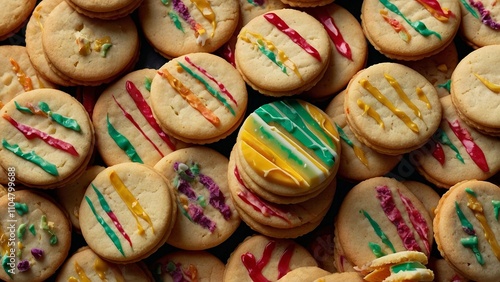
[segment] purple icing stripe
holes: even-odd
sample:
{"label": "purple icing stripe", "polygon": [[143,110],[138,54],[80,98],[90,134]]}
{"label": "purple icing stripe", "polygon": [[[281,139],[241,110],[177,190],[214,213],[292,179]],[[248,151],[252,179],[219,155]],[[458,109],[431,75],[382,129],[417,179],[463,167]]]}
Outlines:
{"label": "purple icing stripe", "polygon": [[220,190],[218,185],[208,176],[201,174],[199,176],[199,180],[205,187],[210,193],[209,203],[223,215],[223,216],[227,221],[231,216],[231,211],[229,207],[225,204],[225,198],[223,194]]}
{"label": "purple icing stripe", "polygon": [[188,214],[193,221],[194,222],[200,225],[205,228],[209,229],[211,233],[215,230],[216,226],[215,222],[211,221],[208,217],[205,216],[203,212],[203,208],[198,205],[193,204],[189,204],[187,211]]}
{"label": "purple icing stripe", "polygon": [[480,1],[469,0],[470,4],[479,11],[482,23],[496,30],[500,29],[500,23],[494,21],[490,14],[490,10],[489,12]]}

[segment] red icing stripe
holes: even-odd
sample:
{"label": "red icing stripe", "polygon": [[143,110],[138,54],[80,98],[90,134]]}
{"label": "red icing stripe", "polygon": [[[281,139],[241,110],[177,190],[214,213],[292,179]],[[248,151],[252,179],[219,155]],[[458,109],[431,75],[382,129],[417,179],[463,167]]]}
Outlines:
{"label": "red icing stripe", "polygon": [[377,193],[377,197],[379,200],[382,208],[388,219],[396,226],[398,234],[402,241],[404,246],[408,250],[417,251],[421,251],[419,246],[411,230],[405,222],[393,199],[391,191],[387,186],[379,186],[375,188]]}
{"label": "red icing stripe", "polygon": [[33,139],[38,138],[42,140],[49,145],[53,147],[64,151],[74,156],[79,156],[79,155],[75,148],[70,144],[62,140],[53,137],[48,134],[37,129],[31,127],[27,125],[19,123],[6,114],[4,114],[3,117],[5,119],[12,125],[17,129],[29,140]]}
{"label": "red icing stripe", "polygon": [[255,282],[270,282],[262,273],[263,268],[268,265],[272,254],[276,246],[276,241],[270,241],[265,247],[262,257],[257,261],[255,257],[252,253],[247,252],[247,253],[242,254],[241,258],[242,262],[246,268],[251,279]]}
{"label": "red icing stripe", "polygon": [[482,150],[474,141],[472,137],[466,128],[461,127],[460,123],[457,119],[453,122],[447,121],[450,127],[456,136],[461,142],[471,158],[481,170],[485,172],[489,172],[489,167],[484,154]]}
{"label": "red icing stripe", "polygon": [[434,149],[432,152],[432,156],[437,160],[438,160],[441,165],[444,165],[445,160],[445,156],[444,151],[440,143],[435,141],[434,142]]}
{"label": "red icing stripe", "polygon": [[406,210],[409,215],[410,220],[413,226],[420,238],[423,242],[426,250],[426,254],[430,256],[431,247],[428,234],[429,228],[426,221],[422,215],[414,206],[410,199],[405,196],[398,190],[399,196],[401,200],[405,206]]}
{"label": "red icing stripe", "polygon": [[348,59],[352,61],[352,53],[349,45],[344,39],[342,35],[339,30],[335,24],[334,20],[328,13],[324,8],[315,8],[313,11],[314,16],[322,23],[325,29],[329,35],[339,53]]}
{"label": "red icing stripe", "polygon": [[294,252],[294,244],[289,244],[283,253],[279,261],[278,266],[278,274],[279,272],[278,279],[279,279],[285,275],[290,271],[290,262]]}
{"label": "red icing stripe", "polygon": [[275,26],[282,32],[286,34],[294,43],[298,45],[309,54],[319,61],[322,61],[321,57],[318,51],[312,46],[296,31],[288,26],[279,16],[271,12],[264,14],[264,18],[269,22]]}

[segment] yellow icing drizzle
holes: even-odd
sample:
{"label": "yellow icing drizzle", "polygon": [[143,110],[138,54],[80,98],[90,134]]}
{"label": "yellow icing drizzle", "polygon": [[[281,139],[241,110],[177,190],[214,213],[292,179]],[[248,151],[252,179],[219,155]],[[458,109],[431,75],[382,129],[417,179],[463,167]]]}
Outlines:
{"label": "yellow icing drizzle", "polygon": [[[305,106],[307,110],[311,115],[315,121],[319,124],[325,133],[337,142],[340,142],[340,138],[336,129],[335,128],[333,123],[325,117],[325,115],[320,112],[319,109],[310,106],[306,104]],[[322,141],[326,144],[328,144],[328,140],[321,134],[317,134],[318,137],[322,139]]]}
{"label": "yellow icing drizzle", "polygon": [[213,28],[213,30],[211,34],[211,37],[213,37],[215,32],[216,26],[216,17],[209,2],[205,0],[191,0],[192,4],[193,2],[197,8],[202,14],[204,18],[208,20],[211,24]]}
{"label": "yellow icing drizzle", "polygon": [[94,44],[93,49],[98,52],[100,52],[103,45],[111,43],[111,38],[108,36],[104,36],[106,37],[99,38],[94,41]]}
{"label": "yellow icing drizzle", "polygon": [[488,223],[486,218],[484,214],[483,208],[480,202],[476,198],[475,196],[468,193],[466,193],[468,200],[467,206],[471,209],[475,216],[481,224],[486,239],[490,245],[498,261],[500,261],[500,247],[497,241],[494,233]]}
{"label": "yellow icing drizzle", "polygon": [[362,109],[363,111],[363,115],[366,114],[367,114],[372,118],[379,124],[381,128],[385,128],[384,122],[382,120],[379,114],[372,108],[363,101],[360,99],[358,99],[357,102],[358,107]]}
{"label": "yellow icing drizzle", "polygon": [[157,72],[170,83],[169,84],[181,95],[182,99],[183,98],[187,101],[189,105],[199,112],[211,123],[215,126],[219,126],[220,122],[219,118],[209,109],[205,106],[202,102],[192,91],[182,84],[179,80],[174,77],[166,70],[162,70]]}
{"label": "yellow icing drizzle", "polygon": [[98,257],[96,257],[96,258],[94,261],[94,269],[97,274],[102,281],[107,281],[106,273],[108,270],[109,269],[108,264]]}
{"label": "yellow icing drizzle", "polygon": [[399,97],[414,113],[418,118],[422,119],[422,116],[420,111],[417,107],[408,97],[396,79],[388,74],[384,74],[384,76],[389,83],[394,89],[397,93]]}
{"label": "yellow icing drizzle", "polygon": [[68,282],[78,282],[80,281],[76,278],[72,276],[68,278]]}
{"label": "yellow icing drizzle", "polygon": [[7,235],[1,231],[4,229],[2,227],[0,223],[0,245],[2,249],[2,253],[3,255],[7,255],[9,252],[8,239],[8,235]]}
{"label": "yellow icing drizzle", "polygon": [[388,100],[376,87],[372,86],[370,82],[365,79],[361,79],[359,82],[363,88],[365,88],[368,92],[393,113],[401,120],[406,124],[408,128],[410,128],[413,132],[418,133],[419,129],[417,125],[402,111],[394,106],[391,101]]}
{"label": "yellow icing drizzle", "polygon": [[151,220],[148,214],[144,210],[138,201],[130,191],[125,185],[114,170],[109,175],[111,183],[116,191],[127,206],[130,211],[133,215],[136,221],[139,234],[143,234],[144,230],[142,226],[139,221],[138,217],[139,217],[146,221],[151,227],[153,234],[155,233],[153,225]]}
{"label": "yellow icing drizzle", "polygon": [[419,99],[425,103],[426,103],[427,108],[430,109],[432,108],[432,106],[428,99],[426,95],[420,87],[417,87],[416,90],[417,95]]}
{"label": "yellow icing drizzle", "polygon": [[500,93],[500,86],[499,84],[495,84],[484,78],[480,76],[476,73],[473,74],[490,90],[496,93]]}
{"label": "yellow icing drizzle", "polygon": [[42,5],[38,5],[38,6],[33,13],[33,15],[38,25],[43,32],[43,28],[44,29],[42,22],[41,24],[41,16],[39,12],[42,8]]}
{"label": "yellow icing drizzle", "polygon": [[[79,277],[81,282],[91,282],[91,281],[86,274],[82,267],[75,261],[74,263],[74,267],[75,271]],[[72,278],[74,277],[70,277],[70,279]]]}
{"label": "yellow icing drizzle", "polygon": [[10,62],[12,66],[12,70],[16,73],[17,78],[19,82],[23,87],[24,91],[28,91],[33,90],[33,86],[32,83],[31,78],[27,76],[25,72],[21,69],[18,63],[12,58],[10,58]]}

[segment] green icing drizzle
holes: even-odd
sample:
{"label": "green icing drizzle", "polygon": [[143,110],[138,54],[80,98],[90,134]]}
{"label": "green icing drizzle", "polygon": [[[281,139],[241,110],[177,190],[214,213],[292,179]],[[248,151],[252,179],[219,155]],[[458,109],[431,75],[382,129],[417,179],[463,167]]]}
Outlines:
{"label": "green icing drizzle", "polygon": [[260,6],[256,3],[254,2],[256,1],[251,0],[247,0],[248,3],[252,5],[258,7],[256,6]]}
{"label": "green icing drizzle", "polygon": [[440,128],[438,128],[438,129],[434,135],[434,136],[440,143],[448,146],[456,153],[456,157],[460,162],[465,163],[465,162],[458,149],[451,141],[445,132]]}
{"label": "green icing drizzle", "polygon": [[15,202],[14,206],[17,213],[21,216],[28,213],[29,211],[28,205],[25,203]]}
{"label": "green icing drizzle", "polygon": [[[284,151],[285,155],[291,160],[295,161],[296,162],[300,165],[304,164],[302,160],[294,153],[294,151],[288,148],[280,143],[276,142],[274,142],[279,148],[280,150]],[[272,141],[275,140],[274,136],[263,127],[259,128],[261,135],[262,133],[262,137]]]}
{"label": "green icing drizzle", "polygon": [[461,223],[463,229],[466,234],[471,235],[470,237],[462,238],[461,237],[460,241],[463,246],[472,250],[475,256],[477,261],[480,265],[484,265],[484,261],[478,247],[478,240],[473,226],[463,213],[457,202],[455,202],[455,209]]}
{"label": "green icing drizzle", "polygon": [[494,208],[494,215],[497,221],[498,221],[499,217],[500,207],[500,201],[498,200],[492,200],[492,204]]}
{"label": "green icing drizzle", "polygon": [[164,5],[168,5],[169,4],[169,0],[161,0],[161,1]]}
{"label": "green icing drizzle", "polygon": [[260,51],[269,59],[280,68],[282,72],[288,75],[287,72],[286,66],[280,61],[277,58],[273,51],[269,50],[261,39],[258,39],[257,41],[257,45]]}
{"label": "green icing drizzle", "polygon": [[359,211],[367,218],[378,237],[382,240],[383,243],[387,246],[395,253],[396,251],[392,243],[387,236],[382,230],[376,221],[372,219],[370,215],[364,210]]}
{"label": "green icing drizzle", "polygon": [[54,245],[57,244],[58,240],[57,236],[49,226],[48,224],[46,215],[42,215],[40,220],[40,224],[39,227],[47,232],[50,236],[49,241],[50,245]]}
{"label": "green icing drizzle", "polygon": [[17,101],[14,101],[15,106],[17,110],[25,113],[33,114],[31,110],[27,107],[24,107],[18,104]]}
{"label": "green icing drizzle", "polygon": [[146,90],[150,92],[151,91],[151,87],[152,79],[147,77],[146,76],[144,84],[146,89]]}
{"label": "green icing drizzle", "polygon": [[106,233],[120,253],[125,257],[125,255],[119,239],[115,233],[105,221],[96,211],[94,206],[92,202],[88,196],[85,196],[85,199],[89,206],[92,212],[101,226],[102,226]]}
{"label": "green icing drizzle", "polygon": [[36,236],[37,233],[36,232],[35,225],[34,224],[30,224],[28,228],[28,229],[32,235]]}
{"label": "green icing drizzle", "polygon": [[48,173],[54,176],[58,176],[58,174],[57,167],[53,164],[45,160],[41,157],[37,155],[34,151],[31,151],[27,153],[24,153],[17,144],[10,144],[4,139],[3,138],[2,143],[3,147],[9,151],[22,158],[38,166]]}
{"label": "green icing drizzle", "polygon": [[337,130],[339,133],[340,138],[351,147],[355,146],[354,145],[350,139],[348,137],[341,127],[336,123],[335,122],[335,126]]}
{"label": "green icing drizzle", "polygon": [[398,264],[391,266],[391,272],[396,273],[398,273],[402,271],[414,271],[418,269],[426,269],[425,265],[417,261],[408,261],[410,262],[406,262]]}
{"label": "green icing drizzle", "polygon": [[479,19],[479,15],[477,14],[476,10],[473,9],[466,0],[460,0],[462,4],[463,4],[467,11],[469,11],[473,17],[474,16],[477,19]]}
{"label": "green icing drizzle", "polygon": [[112,211],[107,202],[100,191],[97,189],[93,183],[91,183],[91,186],[97,195],[99,202],[101,206],[106,213],[108,213]]}
{"label": "green icing drizzle", "polygon": [[109,116],[107,116],[107,125],[108,133],[110,136],[115,142],[126,154],[130,159],[130,160],[134,162],[143,163],[142,159],[140,157],[134,147],[127,138],[116,130],[109,120]]}
{"label": "green icing drizzle", "polygon": [[172,11],[169,11],[168,14],[170,18],[175,25],[176,28],[184,33],[185,32],[182,26],[182,24],[177,14]]}
{"label": "green icing drizzle", "polygon": [[368,244],[373,254],[378,258],[382,257],[386,255],[383,251],[381,247],[376,243],[372,242],[368,242]]}
{"label": "green icing drizzle", "polygon": [[210,84],[206,81],[199,75],[189,68],[183,64],[179,62],[178,63],[182,69],[186,71],[187,73],[200,82],[204,85],[208,92],[209,92],[218,100],[230,111],[233,116],[236,114],[234,110],[231,106],[219,91],[215,90],[214,88],[210,86]]}
{"label": "green icing drizzle", "polygon": [[21,224],[20,224],[18,228],[16,233],[17,237],[20,241],[22,241],[25,233],[26,231],[26,225],[27,224],[23,223]]}
{"label": "green icing drizzle", "polygon": [[451,80],[449,80],[445,83],[436,85],[438,86],[438,87],[446,89],[448,92],[449,94],[451,91]]}
{"label": "green icing drizzle", "polygon": [[413,29],[422,35],[425,36],[435,35],[437,38],[441,39],[441,36],[436,32],[428,29],[424,23],[420,21],[413,22],[404,16],[402,12],[398,9],[396,5],[392,4],[390,1],[386,0],[379,0],[386,8],[403,18]]}
{"label": "green icing drizzle", "polygon": [[100,55],[101,57],[106,58],[107,54],[109,50],[113,45],[110,43],[107,43],[103,44],[101,48]]}
{"label": "green icing drizzle", "polygon": [[469,187],[465,188],[465,191],[469,194],[475,197],[476,197],[476,193],[470,188]]}
{"label": "green icing drizzle", "polygon": [[38,105],[40,109],[41,110],[45,113],[50,116],[52,120],[66,128],[79,132],[81,131],[81,129],[78,123],[75,119],[70,118],[51,111],[48,104],[42,101],[41,100]]}
{"label": "green icing drizzle", "polygon": [[2,263],[2,267],[7,274],[12,278],[12,274],[15,274],[10,272],[14,270],[9,266],[9,262],[10,258],[6,255],[5,254],[2,258],[1,265]]}

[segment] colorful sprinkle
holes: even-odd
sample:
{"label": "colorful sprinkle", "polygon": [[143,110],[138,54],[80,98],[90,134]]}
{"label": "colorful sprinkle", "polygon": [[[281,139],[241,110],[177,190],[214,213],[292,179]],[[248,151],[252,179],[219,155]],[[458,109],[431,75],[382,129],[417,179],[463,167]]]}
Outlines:
{"label": "colorful sprinkle", "polygon": [[14,206],[17,213],[21,216],[22,216],[28,213],[29,212],[29,208],[27,204],[26,203],[16,202],[15,202]]}

